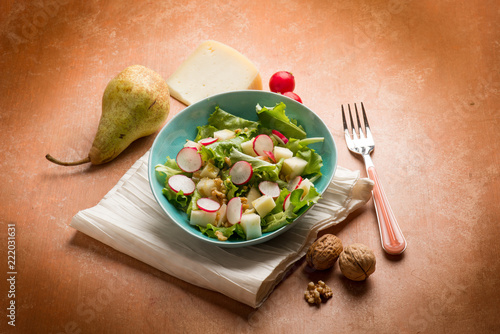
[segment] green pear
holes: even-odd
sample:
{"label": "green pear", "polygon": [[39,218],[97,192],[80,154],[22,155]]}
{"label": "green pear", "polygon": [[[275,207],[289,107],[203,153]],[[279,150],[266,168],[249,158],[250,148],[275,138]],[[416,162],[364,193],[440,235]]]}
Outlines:
{"label": "green pear", "polygon": [[170,95],[166,81],[157,73],[150,69],[140,65],[133,65],[125,69],[109,82],[104,92],[102,100],[102,113],[96,135],[88,156],[84,159],[72,162],[65,162],[58,160],[47,154],[45,158],[54,163],[66,166],[72,166],[90,162],[95,165],[106,163],[112,160],[116,157],[136,139],[153,134],[161,127],[167,118],[170,106]]}

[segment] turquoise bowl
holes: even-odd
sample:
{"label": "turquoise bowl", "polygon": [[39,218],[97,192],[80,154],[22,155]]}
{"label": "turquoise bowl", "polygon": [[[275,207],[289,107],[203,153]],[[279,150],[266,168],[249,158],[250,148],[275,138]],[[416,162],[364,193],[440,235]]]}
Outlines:
{"label": "turquoise bowl", "polygon": [[[148,170],[149,181],[152,192],[157,202],[174,223],[191,235],[203,242],[207,242],[222,247],[243,247],[261,243],[276,237],[291,228],[301,220],[295,221],[273,232],[264,233],[261,237],[251,240],[221,241],[209,237],[201,233],[197,227],[190,225],[186,214],[173,206],[162,193],[164,186],[155,175],[155,165],[164,164],[167,156],[174,158],[185,143],[187,139],[194,139],[197,134],[197,126],[207,124],[209,116],[213,113],[217,105],[222,109],[234,115],[256,121],[258,118],[255,109],[257,104],[263,106],[272,107],[281,102],[286,103],[286,113],[289,118],[296,119],[305,129],[309,137],[325,137],[324,142],[311,145],[322,157],[323,163],[321,170],[322,176],[315,182],[315,186],[321,195],[326,190],[334,175],[337,163],[337,152],[335,143],[329,130],[322,120],[312,111],[302,104],[280,94],[264,91],[246,90],[244,91],[235,91],[212,96],[189,106],[172,118],[163,128],[157,136],[150,151]],[[172,223],[166,220],[166,224]]]}

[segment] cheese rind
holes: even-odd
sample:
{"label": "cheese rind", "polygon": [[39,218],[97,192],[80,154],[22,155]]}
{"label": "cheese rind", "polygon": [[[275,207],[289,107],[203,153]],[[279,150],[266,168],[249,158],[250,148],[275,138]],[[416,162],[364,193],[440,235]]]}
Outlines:
{"label": "cheese rind", "polygon": [[255,89],[259,90],[262,89],[262,81],[259,72],[253,63],[240,53],[234,49],[222,43],[211,40],[202,43],[180,66],[167,80],[171,96],[183,103],[189,105],[210,96],[221,93],[237,90]]}

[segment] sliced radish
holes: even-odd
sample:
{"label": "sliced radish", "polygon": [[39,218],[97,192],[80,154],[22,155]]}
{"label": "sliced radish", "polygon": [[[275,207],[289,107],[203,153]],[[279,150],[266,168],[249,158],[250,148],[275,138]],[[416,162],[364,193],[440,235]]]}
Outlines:
{"label": "sliced radish", "polygon": [[272,130],[272,132],[278,139],[279,137],[279,142],[280,140],[283,145],[285,145],[289,141],[287,137],[278,131],[276,130]]}
{"label": "sliced radish", "polygon": [[232,225],[236,224],[241,221],[242,211],[242,203],[240,198],[238,197],[234,197],[229,202],[228,201],[226,214],[228,222]]}
{"label": "sliced radish", "polygon": [[289,193],[285,198],[283,205],[283,209],[286,211],[290,204],[290,197],[291,193]]}
{"label": "sliced radish", "polygon": [[283,94],[283,95],[288,97],[301,103],[303,103],[300,97],[296,93],[292,92],[286,92],[281,94]]}
{"label": "sliced radish", "polygon": [[180,169],[181,169],[185,172],[194,172],[200,169],[202,165],[202,160],[201,155],[197,152],[196,148],[190,147],[186,147],[181,149],[177,155],[176,161]]}
{"label": "sliced radish", "polygon": [[251,164],[245,161],[237,161],[231,168],[229,173],[231,177],[232,182],[236,185],[239,185],[247,183],[251,178],[253,174],[253,169],[251,165]]}
{"label": "sliced radish", "polygon": [[274,144],[272,140],[268,135],[263,134],[256,136],[253,144],[253,148],[255,152],[258,156],[263,156],[265,155],[265,151],[269,151],[272,152],[274,147]]}
{"label": "sliced radish", "polygon": [[193,180],[190,178],[186,176],[181,174],[176,174],[178,175],[171,176],[168,181],[168,185],[173,191],[177,193],[177,192],[182,191],[184,195],[191,195],[194,191],[196,186]]}
{"label": "sliced radish", "polygon": [[279,186],[276,182],[268,181],[263,181],[259,183],[259,190],[260,190],[262,194],[267,195],[273,198],[277,198],[280,194],[280,190]]}
{"label": "sliced radish", "polygon": [[301,176],[296,176],[295,178],[290,181],[287,187],[288,190],[291,191],[292,191],[298,188],[302,181],[303,180]]}
{"label": "sliced radish", "polygon": [[220,209],[220,204],[216,201],[209,198],[199,198],[196,203],[198,207],[199,208],[204,211],[209,212],[215,212]]}
{"label": "sliced radish", "polygon": [[271,151],[264,151],[265,154],[270,158],[273,163],[276,163],[276,159],[274,155]]}
{"label": "sliced radish", "polygon": [[198,143],[199,143],[205,146],[212,144],[218,140],[218,138],[217,138],[207,137],[209,138],[205,138],[198,141]]}

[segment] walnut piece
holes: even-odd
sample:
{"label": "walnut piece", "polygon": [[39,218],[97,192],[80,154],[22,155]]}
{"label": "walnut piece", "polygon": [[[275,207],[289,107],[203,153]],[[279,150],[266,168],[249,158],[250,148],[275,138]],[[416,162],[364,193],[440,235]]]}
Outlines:
{"label": "walnut piece", "polygon": [[339,261],[339,265],[342,273],[348,278],[355,281],[362,281],[369,277],[375,270],[376,264],[376,260],[374,252],[364,244],[356,243],[345,248],[343,252],[340,254]]}
{"label": "walnut piece", "polygon": [[343,246],[341,240],[333,234],[326,234],[317,240],[310,246],[306,255],[306,260],[309,266],[315,269],[319,270],[323,270],[331,268],[335,263],[343,249]]}
{"label": "walnut piece", "polygon": [[319,280],[316,286],[313,281],[308,284],[307,289],[304,294],[304,297],[309,304],[314,304],[319,305],[323,300],[325,301],[332,297],[333,293],[330,287],[326,285],[323,281]]}
{"label": "walnut piece", "polygon": [[226,241],[228,238],[224,236],[222,232],[220,231],[215,231],[215,235],[216,235],[219,241]]}

